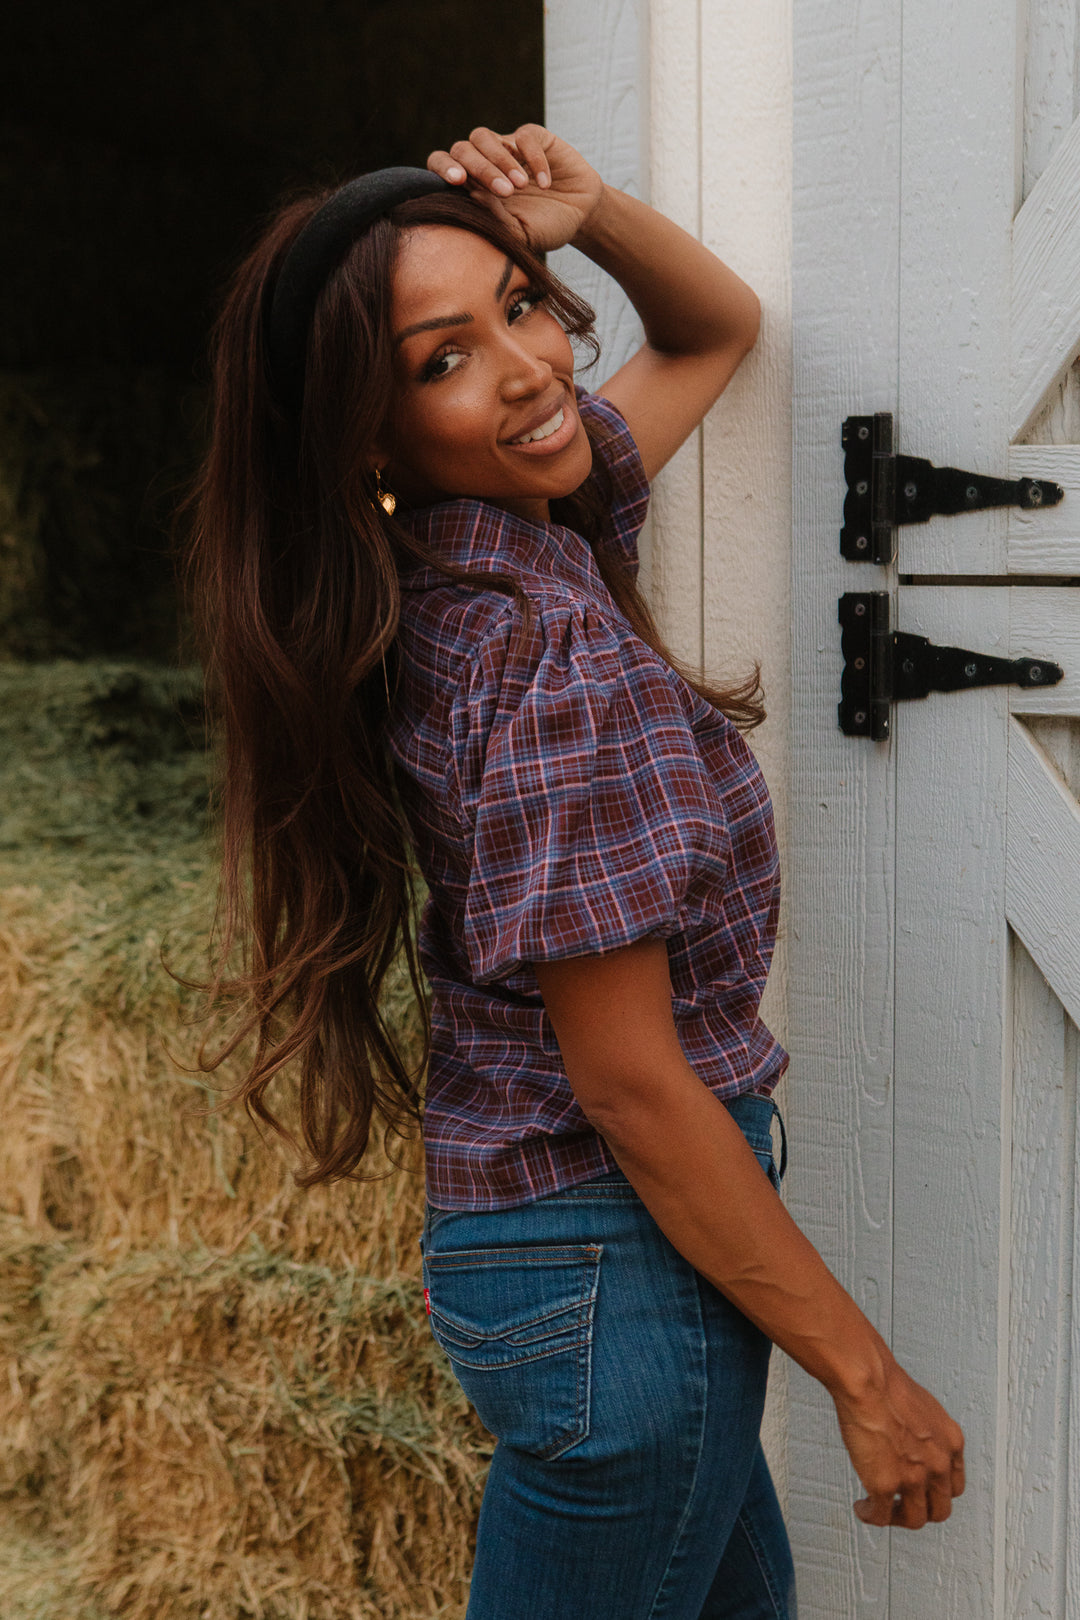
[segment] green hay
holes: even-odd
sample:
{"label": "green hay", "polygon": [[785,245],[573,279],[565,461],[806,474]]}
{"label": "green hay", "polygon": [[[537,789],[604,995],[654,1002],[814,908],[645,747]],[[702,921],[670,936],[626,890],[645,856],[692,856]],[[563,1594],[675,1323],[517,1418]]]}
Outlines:
{"label": "green hay", "polygon": [[0,870],[47,879],[57,857],[67,858],[60,875],[63,879],[96,873],[101,864],[129,874],[148,858],[161,857],[175,870],[177,858],[207,863],[201,846],[210,795],[199,672],[135,664],[61,664],[0,666]]}
{"label": "green hay", "polygon": [[[192,1072],[197,1042],[217,1026],[198,1019],[199,999],[162,968],[162,949],[180,974],[202,972],[213,897],[212,857],[201,829],[207,784],[194,677],[143,666],[57,665],[0,669],[0,768],[6,808],[0,827],[0,1103],[7,1127],[0,1139],[0,1422],[8,1439],[0,1469],[0,1517],[18,1533],[0,1541],[0,1583],[10,1567],[27,1617],[121,1615],[127,1620],[332,1620],[461,1615],[464,1606],[472,1527],[491,1442],[467,1408],[428,1332],[419,1290],[418,1234],[423,1202],[417,1143],[396,1146],[405,1167],[376,1182],[297,1191],[283,1144],[263,1138],[236,1108],[209,1109],[240,1075],[237,1062],[210,1084]],[[402,974],[389,987],[390,1016],[412,1041],[419,1026]]]}

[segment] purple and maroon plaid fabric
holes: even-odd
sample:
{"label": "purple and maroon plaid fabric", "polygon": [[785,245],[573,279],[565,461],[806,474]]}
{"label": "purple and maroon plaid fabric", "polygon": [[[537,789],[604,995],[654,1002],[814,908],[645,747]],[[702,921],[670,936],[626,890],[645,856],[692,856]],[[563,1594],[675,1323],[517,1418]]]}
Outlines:
{"label": "purple and maroon plaid fabric", "polygon": [[[568,527],[529,524],[479,500],[453,500],[409,514],[412,532],[454,565],[515,577],[531,606],[530,623],[505,591],[449,582],[432,568],[406,577],[400,635],[401,675],[391,735],[403,798],[429,892],[420,945],[433,992],[433,1041],[424,1126],[428,1196],[438,1208],[486,1209],[513,1206],[615,1169],[615,1161],[574,1100],[530,963],[605,952],[647,937],[667,940],[680,1044],[701,1079],[723,1098],[773,1089],[787,1056],[756,1014],[776,935],[778,865],[770,804],[760,769],[741,735],[632,633],[605,588],[588,545]],[[581,393],[581,409],[596,445],[593,475],[611,513],[601,543],[632,567],[649,497],[640,459],[622,417],[607,401]]]}

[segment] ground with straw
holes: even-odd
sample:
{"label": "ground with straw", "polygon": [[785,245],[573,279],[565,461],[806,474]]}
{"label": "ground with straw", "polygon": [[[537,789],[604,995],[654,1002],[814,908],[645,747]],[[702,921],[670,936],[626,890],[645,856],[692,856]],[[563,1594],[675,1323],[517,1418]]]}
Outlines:
{"label": "ground with straw", "polygon": [[[203,826],[207,787],[198,678],[149,665],[52,664],[0,666],[0,1110],[0,1425],[0,1593],[8,1620],[241,1620],[455,1617],[463,1614],[473,1522],[490,1447],[426,1330],[416,1243],[423,1199],[416,1144],[397,1144],[382,1180],[299,1192],[286,1149],[259,1134],[191,1069],[208,1023],[197,1018],[201,998],[172,977],[204,974],[213,885],[211,845]],[[405,982],[389,990],[392,1017],[415,1038],[416,1018]]]}

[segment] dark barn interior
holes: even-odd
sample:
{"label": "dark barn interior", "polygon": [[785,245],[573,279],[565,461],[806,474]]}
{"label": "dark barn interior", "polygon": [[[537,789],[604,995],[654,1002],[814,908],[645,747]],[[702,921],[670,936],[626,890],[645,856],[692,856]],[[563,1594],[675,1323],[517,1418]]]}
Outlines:
{"label": "dark barn interior", "polygon": [[206,338],[220,287],[263,214],[283,192],[390,163],[423,163],[427,153],[482,121],[498,128],[542,116],[542,7],[538,0],[509,12],[501,0],[188,0],[184,3],[49,0],[7,8],[0,36],[0,639],[0,659],[176,658],[177,619],[168,534],[177,496],[197,454],[203,411]]}

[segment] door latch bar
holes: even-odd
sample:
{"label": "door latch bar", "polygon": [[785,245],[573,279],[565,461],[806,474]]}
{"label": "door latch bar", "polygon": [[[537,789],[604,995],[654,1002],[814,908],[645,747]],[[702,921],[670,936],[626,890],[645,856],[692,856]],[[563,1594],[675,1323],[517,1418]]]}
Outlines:
{"label": "door latch bar", "polygon": [[1024,477],[1013,480],[937,466],[922,458],[893,454],[893,414],[881,412],[868,416],[849,416],[842,425],[847,490],[840,541],[841,553],[849,560],[890,564],[895,554],[897,525],[927,522],[931,517],[1008,506],[1029,510],[1059,504],[1065,493],[1055,482]]}
{"label": "door latch bar", "polygon": [[1055,685],[1064,677],[1062,667],[1048,660],[1032,658],[1008,659],[958,648],[933,645],[927,637],[890,630],[888,592],[846,593],[839,598],[839,619],[842,630],[841,648],[844,660],[839,711],[839,726],[846,735],[882,740],[891,734],[890,702],[926,697],[931,691],[947,692],[999,684],[1014,684],[1028,689]]}

